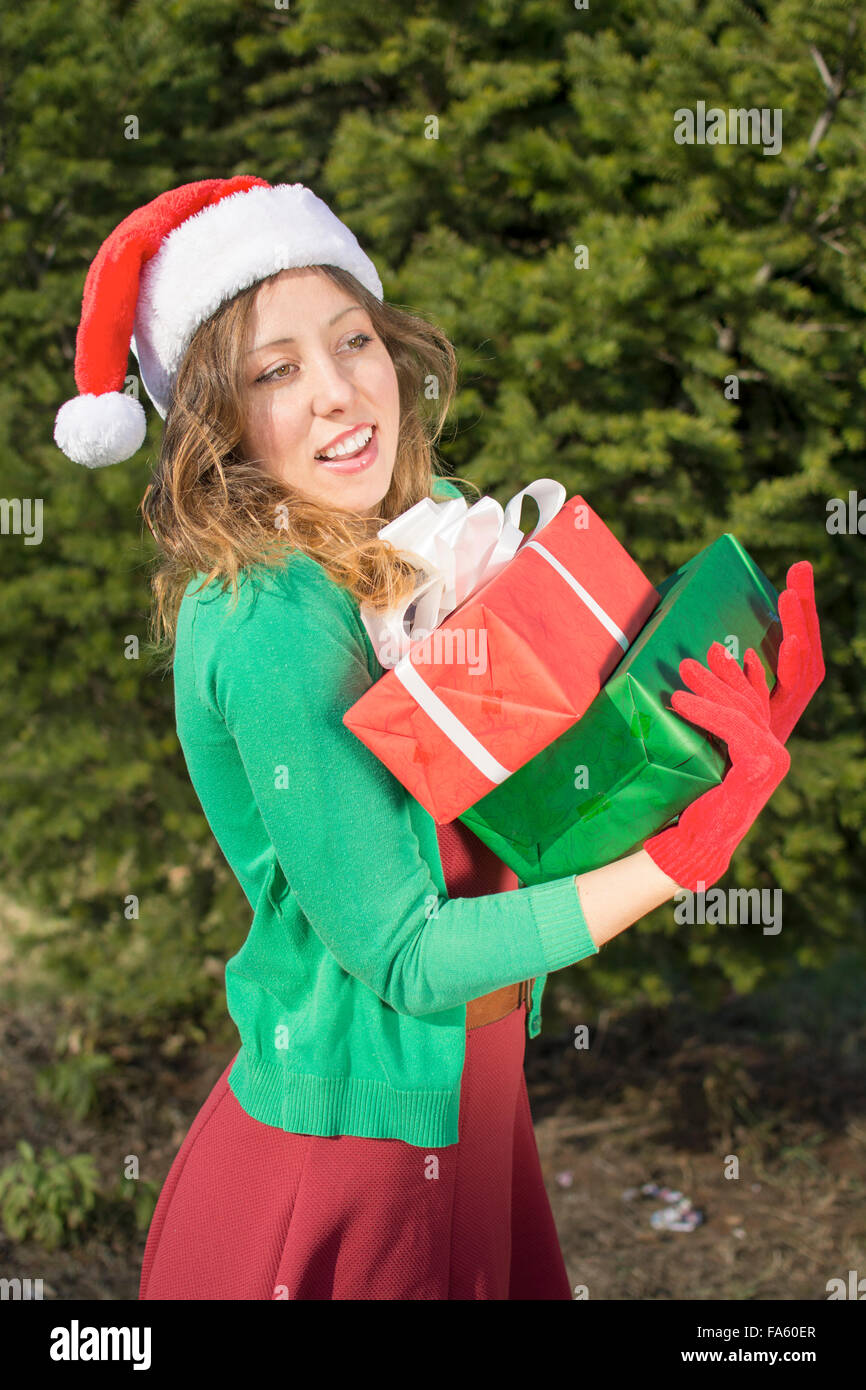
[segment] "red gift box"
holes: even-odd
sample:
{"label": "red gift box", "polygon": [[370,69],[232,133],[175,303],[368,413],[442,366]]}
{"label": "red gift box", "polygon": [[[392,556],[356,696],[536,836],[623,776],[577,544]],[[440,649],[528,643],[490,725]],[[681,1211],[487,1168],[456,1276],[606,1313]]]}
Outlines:
{"label": "red gift box", "polygon": [[381,678],[343,715],[343,722],[383,762],[440,825],[453,820],[558,737],[581,717],[660,601],[658,593],[604,523],[579,495],[569,500],[533,539],[525,541],[502,571],[475,591],[426,637],[412,643],[409,653]]}

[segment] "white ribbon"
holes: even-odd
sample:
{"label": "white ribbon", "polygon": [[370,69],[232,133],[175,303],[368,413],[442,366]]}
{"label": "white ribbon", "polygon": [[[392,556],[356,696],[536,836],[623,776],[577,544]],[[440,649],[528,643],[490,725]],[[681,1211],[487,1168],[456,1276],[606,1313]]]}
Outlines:
{"label": "white ribbon", "polygon": [[[523,543],[528,543],[561,509],[567,496],[565,487],[555,480],[541,477],[510,498],[504,509],[494,498],[485,495],[470,507],[464,497],[437,502],[427,497],[379,530],[378,537],[389,541],[420,574],[412,592],[393,609],[382,611],[361,603],[360,614],[382,667],[394,667],[408,654],[413,643],[424,639],[475,591],[497,575],[509,563]],[[540,511],[538,523],[526,539],[519,525],[524,497],[534,498]]]}
{"label": "white ribbon", "polygon": [[628,650],[629,640],[625,634],[592,596],[566,568],[552,552],[538,542],[528,539],[525,546],[536,550],[558,572],[621,647],[624,652]]}
{"label": "white ribbon", "polygon": [[491,782],[498,784],[511,774],[511,770],[502,765],[424,681],[410,659],[406,656],[394,669],[396,676],[419,705],[451,741]]}

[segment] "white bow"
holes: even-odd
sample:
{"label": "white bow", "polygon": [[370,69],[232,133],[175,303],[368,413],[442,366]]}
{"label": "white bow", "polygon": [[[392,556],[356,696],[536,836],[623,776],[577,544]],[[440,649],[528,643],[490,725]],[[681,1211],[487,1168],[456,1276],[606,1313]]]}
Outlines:
{"label": "white bow", "polygon": [[[425,639],[450,613],[509,563],[525,540],[529,541],[558,513],[566,499],[566,488],[555,480],[540,477],[512,497],[504,508],[492,497],[484,496],[470,507],[464,497],[437,502],[427,497],[379,530],[378,537],[389,541],[419,573],[414,589],[400,604],[390,610],[376,610],[362,603],[359,611],[381,666],[394,667],[416,641]],[[519,525],[524,497],[533,497],[539,508],[539,521],[526,539]]]}

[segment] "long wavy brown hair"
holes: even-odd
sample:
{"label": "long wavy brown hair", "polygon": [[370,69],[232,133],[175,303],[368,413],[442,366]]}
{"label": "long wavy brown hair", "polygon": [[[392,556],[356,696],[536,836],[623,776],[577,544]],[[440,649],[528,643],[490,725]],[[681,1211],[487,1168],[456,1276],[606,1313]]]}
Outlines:
{"label": "long wavy brown hair", "polygon": [[221,580],[223,593],[231,585],[236,603],[243,572],[256,566],[288,562],[288,551],[299,549],[318,561],[335,582],[375,608],[390,607],[412,589],[414,571],[388,542],[377,539],[376,531],[432,492],[435,476],[444,476],[435,452],[456,387],[458,359],[446,333],[424,318],[377,299],[352,274],[336,266],[309,267],[328,277],[362,303],[393,361],[399,386],[400,417],[396,457],[390,487],[374,516],[323,508],[242,455],[241,442],[245,419],[243,360],[250,317],[261,280],[225,302],[194,333],[179,369],[168,408],[158,462],[139,508],[159,548],[151,581],[154,598],[147,647],[158,666],[172,664],[180,603],[191,580],[201,572],[203,585]]}

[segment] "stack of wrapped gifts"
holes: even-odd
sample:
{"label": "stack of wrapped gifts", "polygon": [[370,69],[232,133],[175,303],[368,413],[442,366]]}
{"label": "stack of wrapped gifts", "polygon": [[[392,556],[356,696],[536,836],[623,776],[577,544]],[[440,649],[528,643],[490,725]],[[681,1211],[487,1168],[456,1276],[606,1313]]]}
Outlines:
{"label": "stack of wrapped gifts", "polygon": [[[655,588],[582,496],[567,499],[561,484],[540,478],[502,507],[491,498],[420,503],[380,531],[417,568],[418,584],[399,610],[384,614],[362,607],[362,616],[384,674],[345,714],[344,721],[441,825],[457,817],[528,885],[587,871],[630,853],[723,778],[727,761],[723,744],[670,709],[671,692],[682,687],[678,664],[689,655],[705,663],[708,647],[717,640],[740,662],[748,646],[759,652],[772,690],[781,635],[776,591],[733,536],[724,534]],[[527,538],[519,527],[524,497],[535,498],[540,520]]]}

